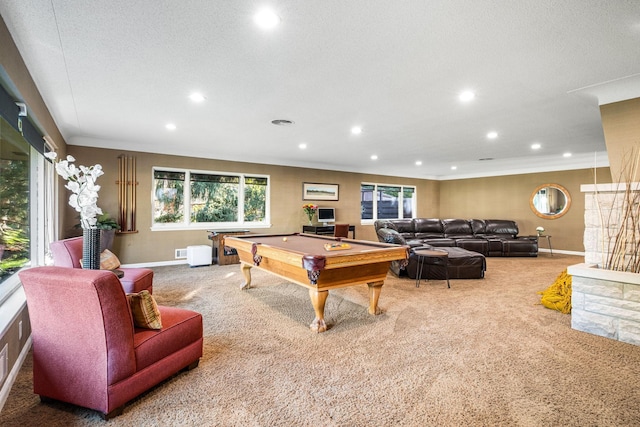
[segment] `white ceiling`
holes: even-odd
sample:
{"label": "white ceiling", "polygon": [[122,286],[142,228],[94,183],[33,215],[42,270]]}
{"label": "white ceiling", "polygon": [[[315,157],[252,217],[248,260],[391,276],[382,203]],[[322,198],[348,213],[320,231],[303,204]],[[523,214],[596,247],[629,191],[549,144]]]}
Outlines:
{"label": "white ceiling", "polygon": [[[597,99],[611,102],[640,96],[640,1],[636,0],[402,0],[289,0],[285,1],[139,0],[1,0],[0,12],[66,141],[77,145],[408,177],[446,179],[582,168],[608,164]],[[283,21],[274,31],[260,30],[251,17],[264,4],[272,6]],[[464,105],[456,98],[464,88],[476,91],[476,99]],[[205,94],[206,102],[194,105],[187,96],[195,90]],[[271,119],[290,119],[296,124],[286,127],[271,125]],[[359,137],[349,133],[354,124],[365,129]],[[485,137],[492,129],[500,134],[494,141]],[[175,132],[164,129],[168,122],[177,124]],[[543,146],[535,152],[529,147],[536,142]],[[302,141],[308,144],[306,151],[297,148]]]}

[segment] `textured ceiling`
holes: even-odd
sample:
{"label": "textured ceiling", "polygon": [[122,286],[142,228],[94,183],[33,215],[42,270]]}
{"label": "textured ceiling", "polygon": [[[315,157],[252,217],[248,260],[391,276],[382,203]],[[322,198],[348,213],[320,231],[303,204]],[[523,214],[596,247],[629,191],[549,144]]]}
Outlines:
{"label": "textured ceiling", "polygon": [[[1,0],[0,12],[68,144],[419,178],[447,179],[580,168],[608,164],[598,105],[604,98],[609,102],[640,96],[640,1],[582,0],[550,1],[429,0],[383,1],[378,0],[270,1],[283,22],[270,33],[256,27],[251,18],[263,2],[194,0],[169,1]],[[464,88],[476,91],[476,99],[464,105],[456,97]],[[203,92],[206,102],[194,105],[187,97],[193,91]],[[271,119],[289,119],[296,123],[287,127],[271,125]],[[363,126],[363,134],[356,136],[349,132],[353,125]],[[500,134],[494,141],[485,137],[492,129]],[[176,123],[175,132],[164,129],[167,122]],[[543,146],[535,152],[529,147],[536,142]],[[303,141],[309,146],[305,151],[297,148]]]}

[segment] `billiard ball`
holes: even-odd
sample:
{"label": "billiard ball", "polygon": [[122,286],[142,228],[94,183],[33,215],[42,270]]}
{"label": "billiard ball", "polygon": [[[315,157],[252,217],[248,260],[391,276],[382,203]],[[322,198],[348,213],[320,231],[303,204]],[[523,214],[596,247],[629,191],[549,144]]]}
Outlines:
{"label": "billiard ball", "polygon": [[282,240],[284,242],[286,242],[288,240],[287,237],[283,237]]}

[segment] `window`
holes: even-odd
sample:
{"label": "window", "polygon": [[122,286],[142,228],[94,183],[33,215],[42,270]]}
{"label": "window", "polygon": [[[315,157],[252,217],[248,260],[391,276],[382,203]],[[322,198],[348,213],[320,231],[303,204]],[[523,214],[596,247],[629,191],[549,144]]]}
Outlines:
{"label": "window", "polygon": [[[46,261],[46,254],[55,232],[52,216],[54,212],[54,192],[55,173],[52,164],[26,140],[25,136],[9,123],[4,117],[0,115],[0,304],[20,284],[16,273],[23,267],[31,265],[44,265]],[[45,143],[39,144],[41,150],[45,150]],[[19,128],[22,122],[18,120]]]}
{"label": "window", "polygon": [[30,225],[29,192],[30,180],[31,147],[18,131],[11,127],[7,121],[0,119],[0,282],[4,281],[19,269],[30,261],[29,231]]}
{"label": "window", "polygon": [[388,185],[376,184],[367,184],[363,183],[361,186],[361,219],[364,221],[370,221],[378,219],[388,219],[413,218],[415,211],[416,202],[415,187],[411,186]]}
{"label": "window", "polygon": [[214,226],[220,227],[257,226],[269,226],[268,199],[269,192],[268,177],[233,173],[218,173],[202,171],[179,170],[166,168],[155,168],[153,172],[154,176],[153,201],[153,224],[155,229],[172,228],[208,228]]}

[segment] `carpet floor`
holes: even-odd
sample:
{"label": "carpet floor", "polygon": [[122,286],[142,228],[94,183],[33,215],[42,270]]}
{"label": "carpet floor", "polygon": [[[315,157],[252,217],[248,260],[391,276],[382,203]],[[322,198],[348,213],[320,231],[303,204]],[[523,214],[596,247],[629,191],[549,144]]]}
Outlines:
{"label": "carpet floor", "polygon": [[[445,281],[429,281],[416,288],[413,280],[388,275],[380,297],[381,316],[369,316],[367,285],[331,290],[326,306],[327,333],[313,334],[308,327],[314,316],[307,289],[254,269],[251,290],[239,290],[242,276],[238,265],[201,267],[176,266],[155,268],[154,294],[159,304],[184,307],[201,312],[204,317],[204,355],[197,369],[174,376],[126,405],[124,414],[108,422],[108,426],[446,426],[640,426],[640,347],[572,330],[569,316],[542,306],[537,292],[546,289],[566,266],[582,262],[584,258],[560,254],[542,254],[537,258],[488,258],[486,278],[475,280],[452,280],[448,290]],[[1,426],[81,426],[106,425],[95,412],[62,403],[42,404],[32,390],[32,363],[29,355],[0,414]]]}

